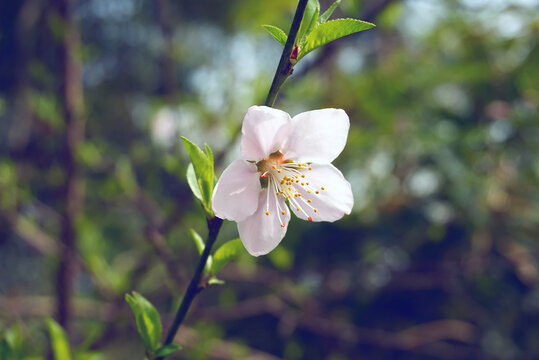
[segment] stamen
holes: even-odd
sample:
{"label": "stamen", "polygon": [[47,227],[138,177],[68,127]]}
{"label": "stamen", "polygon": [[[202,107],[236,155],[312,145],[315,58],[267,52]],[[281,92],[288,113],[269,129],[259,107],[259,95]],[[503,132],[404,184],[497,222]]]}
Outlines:
{"label": "stamen", "polygon": [[309,215],[308,220],[312,222],[313,220],[311,216],[310,217]]}

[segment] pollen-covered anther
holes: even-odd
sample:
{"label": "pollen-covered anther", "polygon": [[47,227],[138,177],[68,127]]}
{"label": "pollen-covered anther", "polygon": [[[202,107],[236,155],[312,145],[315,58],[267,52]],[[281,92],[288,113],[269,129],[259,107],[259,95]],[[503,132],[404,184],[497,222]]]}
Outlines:
{"label": "pollen-covered anther", "polygon": [[279,225],[283,228],[287,225],[284,224]]}
{"label": "pollen-covered anther", "polygon": [[287,213],[283,210],[281,211],[282,215],[285,215]]}
{"label": "pollen-covered anther", "polygon": [[308,220],[312,222],[313,220],[311,216],[310,217],[309,215]]}
{"label": "pollen-covered anther", "polygon": [[269,213],[271,212],[267,211],[264,213],[268,216],[271,214]]}
{"label": "pollen-covered anther", "polygon": [[315,208],[314,211],[315,213],[318,212],[318,209]]}
{"label": "pollen-covered anther", "polygon": [[302,174],[301,177],[304,178],[305,178],[305,174]]}
{"label": "pollen-covered anther", "polygon": [[325,187],[321,187],[321,190],[325,190]]}
{"label": "pollen-covered anther", "polygon": [[310,199],[306,200],[310,203],[313,201]]}
{"label": "pollen-covered anther", "polygon": [[315,194],[319,194],[319,191],[317,190],[316,189]]}

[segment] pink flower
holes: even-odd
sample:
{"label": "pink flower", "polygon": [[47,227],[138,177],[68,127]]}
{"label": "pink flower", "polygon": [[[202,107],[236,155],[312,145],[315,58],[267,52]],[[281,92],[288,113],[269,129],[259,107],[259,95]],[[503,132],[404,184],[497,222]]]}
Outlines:
{"label": "pink flower", "polygon": [[343,151],[347,139],[349,128],[349,118],[342,109],[323,109],[301,113],[292,118],[286,112],[265,106],[251,106],[243,119],[241,145],[241,158],[231,163],[225,170],[217,183],[213,193],[212,206],[216,216],[237,222],[240,237],[247,251],[254,256],[267,254],[276,247],[285,235],[290,217],[289,207],[299,218],[310,221],[334,221],[350,213],[353,205],[353,197],[350,185],[339,170],[330,163]]}

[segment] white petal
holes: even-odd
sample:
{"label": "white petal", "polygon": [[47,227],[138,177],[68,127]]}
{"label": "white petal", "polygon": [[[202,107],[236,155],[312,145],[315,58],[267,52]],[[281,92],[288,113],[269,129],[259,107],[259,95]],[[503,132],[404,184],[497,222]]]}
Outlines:
{"label": "white petal", "polygon": [[[312,216],[312,221],[328,221],[332,222],[341,218],[346,214],[350,214],[354,202],[350,184],[336,167],[330,164],[312,164],[312,169],[304,173],[306,176],[301,181],[310,185],[301,186],[301,183],[295,184],[296,189],[301,193],[301,197],[295,197],[291,202],[291,208],[298,217],[305,220]],[[298,211],[293,201],[297,201],[299,206],[306,212]],[[311,202],[307,202],[310,198]],[[309,194],[308,190],[312,191]],[[314,209],[318,210],[315,213]]]}
{"label": "white petal", "polygon": [[229,165],[224,171],[217,183],[214,189],[212,199],[212,207],[217,217],[230,220],[237,221],[243,220],[254,213],[257,208],[259,195],[261,187],[256,165],[243,160],[236,160]]}
{"label": "white petal", "polygon": [[[260,194],[258,208],[253,215],[242,221],[238,222],[238,229],[240,237],[245,247],[250,254],[254,256],[266,255],[278,245],[285,235],[290,217],[290,213],[282,197],[270,192],[268,202],[268,190],[264,189]],[[269,215],[266,215],[266,211],[269,211]],[[284,216],[281,211],[285,211]]]}
{"label": "white petal", "polygon": [[286,112],[276,109],[264,106],[251,106],[248,110],[244,118],[242,127],[241,152],[243,158],[247,160],[260,160],[267,157],[270,154],[281,149],[289,134],[291,127],[291,118]]}
{"label": "white petal", "polygon": [[341,153],[345,146],[350,125],[348,116],[344,110],[329,108],[301,113],[292,118],[292,130],[284,154],[284,159],[292,159],[298,162],[309,162],[329,164]]}

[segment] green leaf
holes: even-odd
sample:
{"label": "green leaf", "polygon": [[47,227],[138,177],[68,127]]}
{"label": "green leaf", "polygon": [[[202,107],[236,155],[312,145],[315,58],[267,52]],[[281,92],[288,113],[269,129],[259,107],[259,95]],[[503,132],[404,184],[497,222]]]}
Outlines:
{"label": "green leaf", "polygon": [[243,244],[239,238],[227,242],[220,247],[215,252],[213,256],[213,264],[211,270],[211,274],[217,274],[220,269],[224,266],[230,261],[237,257],[242,252]]}
{"label": "green leaf", "polygon": [[158,348],[162,334],[162,325],[159,314],[153,305],[141,295],[136,292],[132,292],[133,296],[126,294],[125,298],[134,313],[138,332],[139,333],[148,352],[153,353]]}
{"label": "green leaf", "polygon": [[170,344],[162,346],[153,354],[155,358],[159,357],[166,356],[172,353],[181,349],[181,346],[174,344]]}
{"label": "green leaf", "polygon": [[279,28],[271,25],[262,25],[263,28],[276,40],[281,44],[285,46],[287,40],[287,36],[285,32]]}
{"label": "green leaf", "polygon": [[203,203],[204,201],[197,180],[192,163],[189,163],[186,174],[188,184],[195,197],[201,202]]}
{"label": "green leaf", "polygon": [[[213,155],[209,146],[205,145],[206,153],[205,153],[196,145],[184,137],[181,137],[182,141],[190,157],[193,167],[202,200],[202,204],[208,216],[213,218],[213,212],[211,208],[211,202],[214,180],[214,174]],[[197,192],[191,187],[193,192]]]}
{"label": "green leaf", "polygon": [[53,354],[55,360],[70,360],[71,358],[70,350],[69,345],[66,334],[64,330],[57,322],[50,318],[49,317],[46,321],[50,336],[52,345]]}
{"label": "green leaf", "polygon": [[311,51],[330,42],[342,37],[358,32],[369,29],[375,26],[374,24],[354,19],[337,19],[323,23],[318,26],[307,36],[304,47],[300,51],[298,58],[298,60]]}
{"label": "green leaf", "polygon": [[211,285],[224,285],[225,283],[225,281],[219,279],[214,276],[213,276],[208,280],[208,284]]}
{"label": "green leaf", "polygon": [[340,4],[341,0],[337,0],[319,17],[318,22],[318,24],[321,24],[326,22],[333,13],[339,4]]}
{"label": "green leaf", "polygon": [[[194,229],[190,229],[190,233],[192,238],[199,253],[200,256],[204,250],[205,246],[204,240],[202,238]],[[209,255],[205,267],[205,273],[209,273],[211,270],[213,260],[211,255]]]}
{"label": "green leaf", "polygon": [[320,6],[318,0],[308,0],[299,30],[297,35],[296,42],[301,49],[307,37],[311,32],[317,24],[319,16]]}

